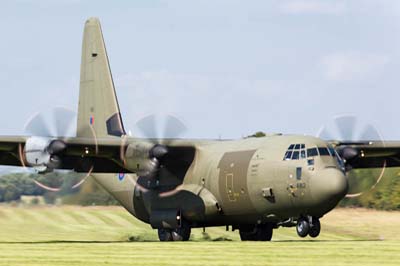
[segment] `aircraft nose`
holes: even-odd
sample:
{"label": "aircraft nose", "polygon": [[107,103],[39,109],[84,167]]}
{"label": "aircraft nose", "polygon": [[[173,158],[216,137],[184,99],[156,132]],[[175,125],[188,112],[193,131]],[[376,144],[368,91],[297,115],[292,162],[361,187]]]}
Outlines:
{"label": "aircraft nose", "polygon": [[334,168],[327,168],[322,170],[316,175],[312,177],[311,184],[311,190],[312,196],[315,201],[322,202],[336,202],[335,204],[343,198],[347,194],[348,190],[348,184],[347,179],[343,172],[338,169]]}

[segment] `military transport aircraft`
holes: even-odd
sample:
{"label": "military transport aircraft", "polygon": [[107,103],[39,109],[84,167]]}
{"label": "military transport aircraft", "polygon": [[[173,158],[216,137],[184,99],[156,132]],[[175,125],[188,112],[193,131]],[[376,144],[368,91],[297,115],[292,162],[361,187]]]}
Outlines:
{"label": "military transport aircraft", "polygon": [[62,169],[85,173],[93,178],[110,193],[134,216],[157,229],[160,241],[185,241],[190,238],[191,228],[201,227],[224,226],[239,231],[242,240],[265,241],[271,240],[273,229],[280,227],[295,227],[300,237],[316,237],[321,233],[320,218],[335,207],[348,191],[348,182],[346,174],[350,169],[400,166],[400,143],[368,141],[359,142],[327,141],[312,136],[272,134],[262,138],[251,138],[224,141],[216,140],[152,139],[130,137],[125,132],[118,104],[100,24],[98,18],[89,18],[85,24],[82,51],[77,129],[75,137],[55,136],[21,136],[0,137],[0,165],[32,167],[41,173]]}

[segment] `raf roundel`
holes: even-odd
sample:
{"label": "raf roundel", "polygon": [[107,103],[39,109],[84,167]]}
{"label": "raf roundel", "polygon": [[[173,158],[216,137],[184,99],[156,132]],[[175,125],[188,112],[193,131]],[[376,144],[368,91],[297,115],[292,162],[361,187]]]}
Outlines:
{"label": "raf roundel", "polygon": [[119,173],[118,176],[119,181],[122,181],[125,177],[125,173]]}

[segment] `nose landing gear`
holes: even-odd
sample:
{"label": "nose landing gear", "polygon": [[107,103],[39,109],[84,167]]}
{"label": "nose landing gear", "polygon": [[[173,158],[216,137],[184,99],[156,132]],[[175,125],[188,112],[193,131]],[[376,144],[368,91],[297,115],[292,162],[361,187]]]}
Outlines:
{"label": "nose landing gear", "polygon": [[297,222],[296,230],[298,235],[299,236],[303,238],[307,236],[308,235],[313,238],[319,236],[321,228],[320,222],[318,218],[310,216],[305,216],[307,217],[300,217]]}

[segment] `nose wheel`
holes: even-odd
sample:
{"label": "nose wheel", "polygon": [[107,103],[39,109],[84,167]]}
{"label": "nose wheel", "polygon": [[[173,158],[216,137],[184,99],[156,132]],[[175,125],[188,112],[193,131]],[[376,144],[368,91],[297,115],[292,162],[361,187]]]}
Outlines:
{"label": "nose wheel", "polygon": [[309,233],[308,233],[310,237],[315,238],[319,236],[321,229],[321,225],[319,219],[315,218],[312,218],[312,223],[309,230]]}
{"label": "nose wheel", "polygon": [[320,233],[321,227],[319,219],[315,217],[308,216],[306,217],[300,217],[297,222],[296,230],[298,235],[299,236],[303,238],[307,236],[308,235],[313,238],[317,237]]}

